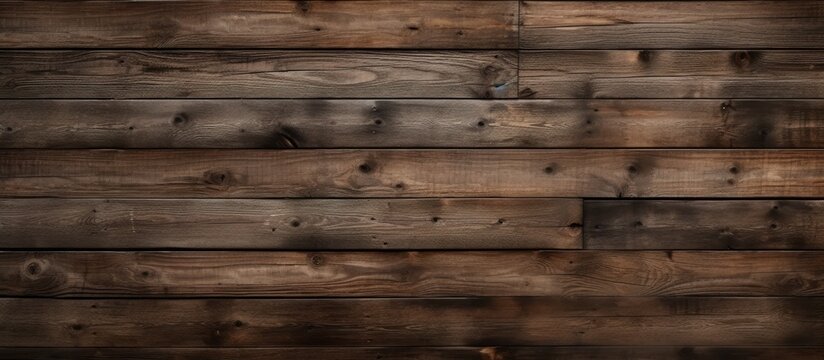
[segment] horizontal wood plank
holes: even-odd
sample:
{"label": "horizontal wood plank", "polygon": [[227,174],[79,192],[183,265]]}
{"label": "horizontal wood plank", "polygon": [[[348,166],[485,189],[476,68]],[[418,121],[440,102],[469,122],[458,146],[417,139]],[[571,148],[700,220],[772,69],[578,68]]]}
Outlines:
{"label": "horizontal wood plank", "polygon": [[35,51],[13,50],[0,52],[0,97],[5,98],[318,98],[410,97],[473,98],[514,97],[517,90],[517,54],[512,51],[404,51],[239,50],[217,51],[200,50],[184,51],[138,51],[134,50],[112,51],[51,50]]}
{"label": "horizontal wood plank", "polygon": [[389,360],[514,360],[533,360],[554,359],[577,360],[608,359],[659,360],[772,360],[780,358],[788,358],[798,360],[821,360],[824,347],[695,347],[691,346],[673,347],[641,347],[619,346],[610,347],[588,346],[551,347],[545,346],[515,347],[487,347],[292,347],[270,348],[72,348],[4,348],[0,353],[0,360],[71,360],[80,358],[92,360],[131,359],[152,360],[183,359],[212,360],[239,359],[256,360],[286,360],[314,358],[344,360],[380,359]]}
{"label": "horizontal wood plank", "polygon": [[553,51],[524,51],[520,53],[520,93],[521,97],[546,98],[824,98],[824,50],[707,51],[669,50],[613,50],[609,51],[593,50],[557,50]]}
{"label": "horizontal wood plank", "polygon": [[398,100],[0,100],[0,148],[391,148],[488,148],[509,147],[532,148],[668,147],[759,148],[824,148],[824,100],[553,100]]}
{"label": "horizontal wood plank", "polygon": [[582,201],[575,199],[344,199],[233,200],[213,199],[187,200],[120,200],[0,199],[0,248],[102,248],[106,249],[151,248],[359,249],[562,248],[581,248]]}
{"label": "horizontal wood plank", "polygon": [[234,0],[230,3],[206,1],[95,1],[74,3],[59,1],[0,2],[0,47],[5,48],[448,48],[517,48],[518,1],[284,1]]}
{"label": "horizontal wood plank", "polygon": [[499,298],[400,299],[311,299],[112,300],[0,299],[4,326],[0,328],[0,347],[142,347],[289,346],[462,346],[488,344],[503,345],[675,345],[688,344],[696,346],[767,345],[820,345],[824,339],[824,298],[731,298],[685,297],[679,298],[543,297]]}
{"label": "horizontal wood plank", "polygon": [[369,197],[738,197],[824,197],[824,152],[816,150],[585,150],[23,150],[0,150],[0,197],[136,197],[169,198]]}
{"label": "horizontal wood plank", "polygon": [[537,49],[667,49],[682,48],[686,49],[785,48],[824,48],[824,5],[819,1],[653,1],[525,1],[521,3],[522,23],[520,42],[522,48]]}
{"label": "horizontal wood plank", "polygon": [[76,297],[215,297],[273,297],[502,296],[691,296],[695,295],[764,296],[824,296],[824,252],[764,252],[564,251],[384,252],[190,252],[0,252],[0,296]]}
{"label": "horizontal wood plank", "polygon": [[722,201],[633,200],[617,201],[586,200],[585,205],[585,230],[587,247],[595,249],[824,249],[824,201],[758,200],[737,201],[733,200]]}

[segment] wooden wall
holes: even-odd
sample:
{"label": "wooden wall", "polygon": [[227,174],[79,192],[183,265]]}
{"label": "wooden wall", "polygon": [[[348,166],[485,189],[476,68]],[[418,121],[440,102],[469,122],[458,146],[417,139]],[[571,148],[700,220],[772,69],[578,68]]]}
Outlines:
{"label": "wooden wall", "polygon": [[824,2],[812,0],[790,1],[323,1],[1,1],[0,12],[0,359],[599,359],[824,359],[824,62]]}

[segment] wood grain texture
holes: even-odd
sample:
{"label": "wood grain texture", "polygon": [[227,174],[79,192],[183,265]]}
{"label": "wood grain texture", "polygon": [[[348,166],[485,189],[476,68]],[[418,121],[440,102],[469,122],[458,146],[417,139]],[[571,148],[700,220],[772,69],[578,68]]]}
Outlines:
{"label": "wood grain texture", "polygon": [[538,148],[662,147],[767,148],[824,148],[824,101],[812,100],[495,100],[0,100],[0,148],[391,148],[497,148],[501,147]]}
{"label": "wood grain texture", "polygon": [[581,248],[582,205],[579,199],[336,199],[240,200],[207,199],[195,200],[69,200],[47,199],[0,199],[0,248],[92,248],[115,249],[139,248],[310,249],[352,249]]}
{"label": "wood grain texture", "polygon": [[504,345],[675,345],[682,344],[714,346],[820,345],[824,339],[824,298],[724,298],[684,297],[680,298],[544,297],[498,298],[396,299],[219,299],[197,300],[102,300],[0,299],[0,311],[5,321],[0,330],[0,347],[211,347],[298,346],[460,346],[488,344]]}
{"label": "wood grain texture", "polygon": [[824,296],[824,252],[758,252],[570,251],[378,252],[196,252],[0,252],[0,296],[73,297],[272,297],[508,296]]}
{"label": "wood grain texture", "polygon": [[12,50],[0,52],[0,97],[5,98],[294,98],[358,98],[413,97],[470,98],[515,97],[517,89],[517,54],[512,51],[346,51],[299,50],[289,51],[240,50],[142,51],[131,50],[113,51],[49,50],[37,51]]}
{"label": "wood grain texture", "polygon": [[791,48],[824,48],[824,4],[818,1],[644,1],[526,1],[521,3],[522,21],[520,44],[522,48],[535,49],[680,49]]}
{"label": "wood grain texture", "polygon": [[136,197],[169,198],[369,197],[722,197],[824,197],[824,153],[818,150],[584,150],[23,150],[0,150],[0,197]]}
{"label": "wood grain texture", "polygon": [[587,200],[585,204],[587,217],[584,221],[587,247],[597,249],[824,249],[824,205],[822,201],[759,200],[695,201],[640,200],[614,201]]}
{"label": "wood grain texture", "polygon": [[311,358],[345,360],[381,359],[390,360],[536,360],[547,359],[584,360],[603,359],[632,360],[772,360],[782,358],[805,360],[821,360],[824,347],[663,347],[597,346],[543,347],[539,346],[525,347],[487,347],[292,347],[270,348],[63,348],[4,348],[0,355],[1,360],[66,360],[79,358],[93,360],[166,360],[172,358],[178,360],[190,359],[205,360],[243,359],[252,360],[286,360]]}
{"label": "wood grain texture", "polygon": [[235,0],[230,3],[199,1],[128,2],[118,1],[105,1],[70,3],[59,1],[29,1],[0,3],[0,32],[5,34],[0,41],[0,47],[7,48],[447,48],[517,48],[518,1],[283,1]]}
{"label": "wood grain texture", "polygon": [[524,51],[520,53],[520,95],[524,97],[545,98],[824,98],[824,51],[817,50],[711,51],[665,50],[608,50],[558,50],[553,51]]}

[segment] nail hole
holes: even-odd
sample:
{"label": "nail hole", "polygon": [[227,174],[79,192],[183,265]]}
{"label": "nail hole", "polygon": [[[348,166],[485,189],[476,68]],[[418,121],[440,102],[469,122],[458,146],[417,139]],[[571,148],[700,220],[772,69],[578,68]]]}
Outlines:
{"label": "nail hole", "polygon": [[41,269],[39,264],[32,262],[34,263],[30,263],[26,268],[27,272],[31,275],[35,275],[39,273]]}
{"label": "nail hole", "polygon": [[384,122],[380,119],[377,119],[373,122],[375,123],[373,124],[380,125]]}
{"label": "nail hole", "polygon": [[554,168],[552,166],[548,166],[544,168],[544,172],[548,174],[550,174],[554,172]]}
{"label": "nail hole", "polygon": [[503,224],[505,223],[505,219],[501,218],[502,219],[498,219],[497,222],[499,224]]}
{"label": "nail hole", "polygon": [[321,256],[315,255],[311,257],[311,263],[314,265],[318,266],[323,264],[323,259]]}
{"label": "nail hole", "polygon": [[778,226],[778,225],[774,223],[770,225],[771,230],[772,229],[776,229]]}
{"label": "nail hole", "polygon": [[294,220],[289,224],[293,227],[298,227],[302,224],[299,221],[295,220]]}
{"label": "nail hole", "polygon": [[432,217],[431,221],[434,223],[436,223],[440,221],[442,219],[438,217]]}
{"label": "nail hole", "polygon": [[479,121],[477,124],[478,127],[483,127],[487,124],[483,121]]}
{"label": "nail hole", "polygon": [[737,174],[739,170],[738,169],[738,168],[734,166],[729,168],[729,172],[733,174]]}

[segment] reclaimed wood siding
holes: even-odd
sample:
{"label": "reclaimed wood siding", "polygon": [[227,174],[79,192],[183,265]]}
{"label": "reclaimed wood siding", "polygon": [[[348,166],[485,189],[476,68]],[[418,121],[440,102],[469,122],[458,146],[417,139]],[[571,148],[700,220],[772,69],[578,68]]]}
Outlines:
{"label": "reclaimed wood siding", "polygon": [[824,150],[824,4],[820,1],[580,1],[472,0],[0,1],[0,359],[379,359],[383,360],[646,359],[824,359]]}

